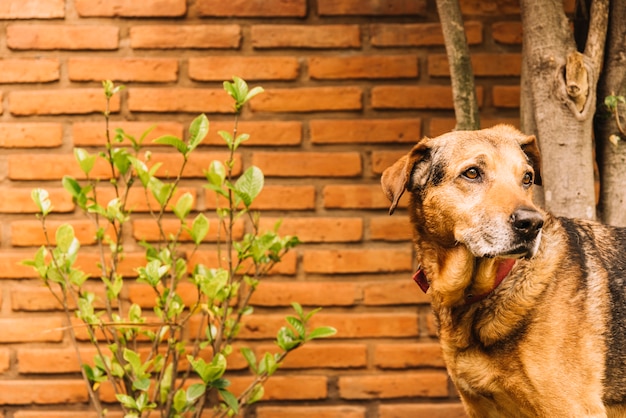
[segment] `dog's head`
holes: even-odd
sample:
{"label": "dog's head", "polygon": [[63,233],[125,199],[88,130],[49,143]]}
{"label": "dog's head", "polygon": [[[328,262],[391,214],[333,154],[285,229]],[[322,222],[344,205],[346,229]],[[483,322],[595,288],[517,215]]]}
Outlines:
{"label": "dog's head", "polygon": [[512,126],[500,125],[493,128],[475,131],[456,131],[434,138],[423,138],[413,149],[385,171],[381,179],[383,190],[391,202],[390,215],[394,211],[403,193],[407,190],[411,195],[409,213],[418,237],[448,248],[463,243],[475,257],[532,257],[538,248],[545,215],[532,203],[532,184],[541,184],[539,151],[535,137],[524,135]]}

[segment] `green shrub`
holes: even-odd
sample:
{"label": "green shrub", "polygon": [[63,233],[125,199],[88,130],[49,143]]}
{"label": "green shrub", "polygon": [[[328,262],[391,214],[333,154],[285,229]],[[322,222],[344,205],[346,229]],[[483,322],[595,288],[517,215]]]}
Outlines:
{"label": "green shrub", "polygon": [[[250,298],[264,276],[298,243],[297,237],[280,237],[275,230],[262,233],[259,228],[259,215],[249,209],[265,184],[260,168],[250,166],[236,180],[233,173],[235,152],[250,135],[237,132],[239,113],[247,101],[264,90],[259,87],[249,90],[245,80],[235,77],[232,82],[224,82],[224,88],[234,100],[235,116],[233,133],[219,131],[230,153],[226,162],[213,161],[206,171],[206,188],[213,191],[218,202],[215,220],[211,221],[202,213],[193,214],[193,196],[189,193],[178,193],[179,184],[190,156],[209,132],[209,121],[205,115],[197,116],[190,125],[187,140],[168,135],[155,139],[153,143],[173,147],[182,157],[182,165],[173,179],[165,180],[156,176],[159,164],[152,164],[143,143],[150,130],[137,138],[119,129],[111,133],[108,107],[111,97],[122,89],[109,81],[103,82],[106,99],[106,146],[103,152],[93,154],[76,147],[74,154],[85,179],[81,181],[67,176],[61,181],[76,205],[95,224],[100,276],[91,278],[75,264],[81,248],[70,223],[58,227],[53,241],[45,222],[53,209],[46,190],[36,188],[32,193],[47,241],[26,264],[33,267],[61,304],[70,324],[68,328],[82,366],[82,374],[87,383],[92,404],[101,417],[106,411],[99,398],[101,384],[109,382],[126,417],[148,417],[153,410],[166,417],[199,416],[206,407],[214,408],[214,416],[230,416],[263,397],[263,384],[279,367],[285,356],[308,341],[333,335],[334,329],[325,327],[309,330],[309,321],[317,310],[306,313],[298,303],[292,303],[295,314],[286,317],[287,325],[278,330],[275,342],[279,349],[276,354],[266,353],[258,359],[250,347],[241,350],[255,378],[244,392],[236,395],[229,391],[227,360],[244,317],[251,314]],[[130,280],[120,273],[120,264],[125,257],[124,233],[134,215],[128,199],[131,188],[142,188],[160,237],[158,242],[141,242],[145,252],[145,264],[136,269],[137,281],[152,288],[156,302],[151,314],[144,313],[138,304],[128,302],[122,296]],[[210,226],[217,229],[218,265],[190,264],[194,254],[205,242]],[[98,353],[92,363],[81,361],[75,326],[83,326]],[[185,305],[179,287],[181,283],[192,283],[198,293],[193,303]],[[99,179],[91,174],[98,160],[103,160],[110,169],[110,180]],[[234,225],[244,219],[249,231],[239,241],[234,238]],[[85,283],[99,281],[104,285],[103,302]],[[201,324],[198,334],[185,337],[191,318]],[[100,197],[104,187],[111,187],[115,197],[104,204]],[[174,232],[165,229],[164,220],[175,218],[178,226]]]}

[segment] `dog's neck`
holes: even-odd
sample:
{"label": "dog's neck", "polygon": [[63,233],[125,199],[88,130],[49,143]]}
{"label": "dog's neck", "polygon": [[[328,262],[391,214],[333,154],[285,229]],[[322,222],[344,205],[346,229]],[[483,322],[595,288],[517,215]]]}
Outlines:
{"label": "dog's neck", "polygon": [[[434,303],[449,307],[473,304],[485,299],[495,290],[510,272],[515,264],[516,259],[480,258],[475,258],[464,246],[460,245],[456,247],[443,250],[440,248],[435,251],[430,251],[426,248],[421,248],[420,268],[413,277],[423,291],[428,291]],[[437,254],[437,257],[428,256]]]}

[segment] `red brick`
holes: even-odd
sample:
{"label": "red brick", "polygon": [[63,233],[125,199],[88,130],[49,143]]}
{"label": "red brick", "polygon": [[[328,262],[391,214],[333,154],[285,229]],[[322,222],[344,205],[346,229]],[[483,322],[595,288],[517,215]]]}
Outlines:
{"label": "red brick", "polygon": [[517,21],[508,21],[506,22],[497,22],[492,25],[492,36],[496,42],[507,44],[522,44],[522,26],[521,22]]}
{"label": "red brick", "polygon": [[[379,47],[414,46],[428,46],[445,45],[442,29],[440,23],[400,24],[395,23],[393,24],[374,24],[370,25],[370,33],[372,45]],[[482,33],[483,29],[482,23],[472,21],[465,23],[465,32],[468,44],[473,45],[482,43],[483,39]]]}
{"label": "red brick", "polygon": [[186,4],[185,0],[145,0],[138,2],[131,0],[76,0],[74,6],[79,15],[83,17],[164,17],[174,17],[183,16],[186,11]]}
{"label": "red brick", "polygon": [[311,142],[315,144],[388,143],[416,143],[419,139],[421,135],[421,121],[417,118],[412,119],[339,119],[313,120],[309,122],[310,130]]}
{"label": "red brick", "polygon": [[[371,159],[372,161],[372,171],[377,174],[382,174],[386,168],[390,167],[394,163],[400,158],[408,153],[410,149],[408,146],[407,149],[402,151],[373,151]],[[412,140],[407,142],[413,143],[417,143],[418,139],[414,138]]]}
{"label": "red brick", "polygon": [[350,306],[355,304],[359,296],[357,287],[354,283],[314,282],[273,281],[263,280],[254,293],[251,300],[251,304],[258,306],[289,306],[294,300],[305,306]]}
{"label": "red brick", "polygon": [[[58,300],[62,295],[58,286],[46,287],[41,282],[36,284],[31,283],[22,285],[18,285],[13,287],[10,295],[11,299],[11,309],[14,311],[32,312],[43,311],[62,310],[63,307]],[[84,290],[94,293],[96,297],[94,301],[94,307],[101,309],[106,308],[105,297],[105,292],[102,284],[95,280],[87,282],[84,286]],[[69,309],[76,309],[76,301],[70,298],[68,302]]]}
{"label": "red brick", "polygon": [[214,17],[305,17],[307,10],[307,4],[306,0],[233,0],[226,2],[219,0],[197,0],[196,7],[201,16]]}
{"label": "red brick", "polygon": [[[302,142],[302,122],[294,121],[281,121],[274,120],[270,121],[240,121],[238,124],[238,133],[248,133],[251,137],[243,145],[244,147],[251,146],[282,145],[289,146],[300,145]],[[222,130],[233,133],[233,121],[211,121],[210,125],[211,127],[210,131],[203,143],[207,145],[214,145],[225,146],[224,140],[219,136],[218,132]]]}
{"label": "red brick", "polygon": [[0,4],[0,19],[46,19],[61,18],[65,17],[65,0],[38,0],[25,2],[22,0],[3,0]]}
{"label": "red brick", "polygon": [[387,15],[425,15],[428,7],[426,0],[407,1],[403,0],[379,0],[364,2],[360,0],[317,0],[318,12],[320,16],[357,15],[382,16]]}
{"label": "red brick", "polygon": [[[192,253],[188,251],[188,266],[190,267],[196,264],[202,264],[210,268],[224,266],[225,264],[224,256],[219,260],[217,251],[211,251],[199,250]],[[296,275],[297,255],[294,251],[290,251],[282,257],[280,262],[273,266],[268,273],[268,275]]]}
{"label": "red brick", "polygon": [[466,15],[495,15],[518,14],[520,13],[520,7],[519,0],[501,0],[493,1],[471,0],[460,0],[460,5],[462,13]]}
{"label": "red brick", "polygon": [[412,269],[412,256],[410,251],[401,251],[390,249],[343,249],[341,250],[308,250],[304,252],[303,261],[304,270],[308,273],[327,274],[370,273],[375,273],[409,271]]}
{"label": "red brick", "polygon": [[[315,200],[316,192],[314,186],[294,186],[272,185],[266,185],[250,207],[256,210],[309,210],[315,208]],[[217,207],[214,192],[207,190],[205,193],[206,208],[213,209]]]}
{"label": "red brick", "polygon": [[[157,301],[157,296],[153,288],[146,284],[140,283],[129,283],[127,287],[128,294],[128,298],[130,302],[138,305],[143,308],[155,308]],[[193,305],[198,299],[198,294],[196,286],[194,284],[187,282],[183,282],[178,284],[176,292],[181,298],[184,304],[188,307]]]}
{"label": "red brick", "polygon": [[[155,242],[161,239],[160,232],[155,220],[151,218],[149,219],[136,219],[132,221],[133,236],[136,240],[141,241]],[[162,219],[161,226],[167,236],[176,234],[181,222],[177,219]],[[209,219],[210,227],[204,242],[217,242],[218,223],[217,219]],[[243,222],[236,222],[233,231],[233,235],[235,239],[242,239],[244,232],[244,226]],[[187,232],[183,232],[179,238],[180,243],[193,241]],[[224,232],[222,227],[221,239],[224,239]],[[187,226],[191,226],[191,221],[189,221]]]}
{"label": "red brick", "polygon": [[[16,411],[13,416],[15,418],[99,418],[96,412],[62,410],[48,411],[36,410],[34,411],[22,410],[20,411]],[[124,415],[120,412],[114,412],[109,410],[107,414],[107,418],[122,418]]]}
{"label": "red brick", "polygon": [[231,79],[234,74],[248,81],[255,80],[294,80],[299,76],[300,65],[297,58],[289,56],[265,57],[261,57],[253,56],[249,57],[235,56],[213,56],[209,57],[195,57],[189,59],[189,76],[192,80],[205,81],[221,81]]}
{"label": "red brick", "polygon": [[350,110],[360,110],[362,107],[362,90],[358,87],[346,86],[348,87],[310,87],[283,89],[274,89],[268,90],[263,94],[256,97],[251,103],[251,109],[256,112],[304,112],[327,111]]}
{"label": "red brick", "polygon": [[197,113],[201,112],[214,113],[234,113],[234,102],[223,89],[177,88],[134,88],[128,90],[128,106],[131,111],[138,112],[188,112]]}
{"label": "red brick", "polygon": [[130,39],[131,47],[135,49],[205,49],[209,48],[228,49],[239,48],[241,40],[241,30],[239,25],[191,25],[187,26],[179,25],[144,25],[140,26],[135,26],[130,28]]}
{"label": "red brick", "polygon": [[[204,172],[213,160],[224,161],[227,159],[229,154],[225,152],[213,152],[195,151],[188,159],[181,177],[184,178],[206,178]],[[183,157],[178,153],[164,153],[152,153],[150,161],[148,165],[151,166],[158,163],[162,164],[155,174],[160,177],[165,178],[175,178],[178,174],[183,163]],[[242,163],[239,155],[234,155],[233,175],[238,175],[241,173]]]}
{"label": "red brick", "polygon": [[22,405],[35,404],[39,405],[77,403],[83,403],[88,401],[88,397],[87,388],[84,381],[76,379],[36,380],[29,379],[27,380],[4,380],[0,381],[0,405]]}
{"label": "red brick", "polygon": [[448,378],[446,372],[432,372],[392,373],[373,375],[345,376],[339,377],[339,390],[341,398],[354,400],[361,399],[379,399],[402,398],[431,397],[445,397],[449,395],[448,386]]}
{"label": "red brick", "polygon": [[493,86],[492,90],[493,100],[493,105],[497,107],[510,108],[519,108],[520,104],[520,86],[519,85],[515,86]]}
{"label": "red brick", "polygon": [[384,194],[379,184],[372,185],[362,184],[352,184],[350,185],[329,185],[324,187],[323,192],[323,200],[325,208],[344,209],[388,209],[390,202]]}
{"label": "red brick", "polygon": [[445,366],[442,355],[441,345],[437,342],[423,343],[400,344],[396,343],[392,344],[382,344],[376,345],[374,352],[374,362],[376,366],[385,369],[403,369],[421,367],[429,367],[444,368]]}
{"label": "red brick", "polygon": [[22,261],[34,258],[34,251],[30,251],[28,252],[6,252],[0,255],[0,279],[14,279],[33,278],[38,277],[36,271],[31,267],[22,265]]}
{"label": "red brick", "polygon": [[[0,193],[3,197],[0,201],[0,213],[37,213],[39,209],[32,200],[31,196],[32,188],[2,188]],[[75,208],[71,198],[65,190],[61,188],[46,188],[49,194],[49,197],[53,207],[53,212],[70,212]]]}
{"label": "red brick", "polygon": [[8,317],[0,318],[0,327],[3,331],[0,335],[0,343],[15,343],[38,342],[60,342],[63,338],[63,327],[66,325],[61,317],[22,316],[18,317]]}
{"label": "red brick", "polygon": [[[71,373],[80,371],[80,365],[74,347],[64,348],[45,348],[19,348],[17,351],[17,361],[18,369],[20,374],[38,374]],[[96,353],[94,349],[92,355]],[[49,360],[54,358],[54,362]]]}
{"label": "red brick", "polygon": [[417,417],[440,418],[466,418],[467,416],[462,405],[458,402],[453,404],[395,404],[381,404],[379,407],[379,418],[410,418]]}
{"label": "red brick", "polygon": [[10,369],[11,365],[11,351],[7,348],[4,348],[0,349],[0,374],[6,372]]}
{"label": "red brick", "polygon": [[[146,198],[144,190],[138,187],[134,187],[129,192],[126,202],[128,208],[132,208],[133,212],[149,212],[152,207],[153,211],[159,207],[157,202],[151,194]],[[195,203],[197,202],[197,189],[190,187],[179,187],[172,197],[172,202],[176,202],[181,195],[185,193],[190,193],[193,199],[194,205],[193,209],[195,209]],[[101,188],[98,193],[98,200],[100,204],[107,205],[115,196],[113,188]],[[170,212],[172,207],[168,206],[165,212]]]}
{"label": "red brick", "polygon": [[385,338],[416,337],[418,333],[417,315],[413,312],[404,312],[396,309],[393,313],[357,313],[353,314],[337,313],[321,313],[316,315],[311,321],[311,327],[328,326],[334,327],[338,330],[335,338]]}
{"label": "red brick", "polygon": [[424,294],[414,281],[411,278],[412,274],[407,272],[402,279],[398,280],[382,281],[366,284],[363,289],[363,303],[368,306],[414,305],[419,304],[427,304],[431,301],[428,296]]}
{"label": "red brick", "polygon": [[418,75],[418,63],[419,59],[415,56],[409,55],[380,55],[374,56],[324,57],[315,57],[309,58],[308,62],[309,74],[312,79],[379,79],[416,78]]}
{"label": "red brick", "polygon": [[362,171],[362,166],[360,152],[274,152],[254,152],[252,160],[252,164],[260,168],[266,177],[352,177],[360,175]]}
{"label": "red brick", "polygon": [[10,59],[0,59],[0,83],[40,83],[53,81],[57,81],[60,77],[59,64],[59,60],[55,59],[39,58],[18,58]]}
{"label": "red brick", "polygon": [[[367,364],[367,346],[364,344],[340,343],[309,343],[288,354],[285,360],[281,366],[281,369],[303,369],[330,368],[334,369],[357,368],[364,368]],[[275,344],[259,345],[256,351],[257,358],[259,358],[266,352],[276,352],[277,348]]]}
{"label": "red brick", "polygon": [[[280,220],[281,224],[278,232],[282,235],[286,235],[297,236],[300,241],[305,242],[355,242],[363,240],[363,222],[362,218],[313,217],[299,218],[287,217]],[[279,219],[263,217],[260,221],[260,228],[262,231],[271,230]]]}
{"label": "red brick", "polygon": [[[393,313],[319,313],[310,320],[310,330],[320,326],[331,326],[337,329],[337,333],[333,338],[357,338],[373,338],[418,337],[418,321],[417,314],[413,312],[407,313],[397,310]],[[278,314],[255,314],[245,317],[239,338],[246,339],[259,339],[274,338],[279,328],[286,325],[285,316]],[[198,325],[194,318],[190,323],[190,332],[195,332]]]}
{"label": "red brick", "polygon": [[119,45],[119,28],[114,26],[77,25],[73,26],[29,24],[31,25],[15,24],[7,26],[6,39],[7,45],[10,49],[23,50],[116,50]]}
{"label": "red brick", "polygon": [[[46,245],[46,241],[40,220],[15,220],[10,224],[11,245],[17,247]],[[75,235],[82,245],[90,245],[95,243],[96,227],[92,221],[82,220],[61,221],[55,220],[46,220],[46,226],[51,243],[55,245],[55,234],[58,227],[64,224],[71,224],[74,230]]]}
{"label": "red brick", "polygon": [[[66,175],[81,179],[85,178],[85,174],[80,168],[73,154],[29,154],[28,156],[18,154],[9,156],[8,161],[8,177],[12,180],[50,180],[61,179]],[[90,175],[92,178],[111,178],[111,173],[110,166],[102,159],[98,158]]]}
{"label": "red brick", "polygon": [[[9,109],[13,115],[21,116],[42,115],[85,114],[105,111],[105,97],[101,89],[95,88],[86,88],[82,89],[44,90],[22,91],[14,91],[9,94]],[[110,112],[118,112],[120,108],[120,100],[119,96],[115,96],[111,99]]]}
{"label": "red brick", "polygon": [[[264,401],[281,400],[311,400],[326,399],[328,396],[328,379],[326,376],[314,375],[304,375],[300,373],[297,375],[293,374],[287,375],[273,375],[264,385]],[[241,393],[252,381],[252,377],[236,377],[228,378],[231,382],[230,391],[237,395]]]}
{"label": "red brick", "polygon": [[408,218],[400,216],[391,217],[387,216],[382,217],[374,217],[370,218],[369,238],[372,240],[395,241],[409,241],[412,237],[412,230]]}
{"label": "red brick", "polygon": [[29,122],[21,123],[0,123],[0,147],[7,148],[47,148],[58,147],[63,144],[63,126],[61,123]]}
{"label": "red brick", "polygon": [[256,409],[256,417],[259,418],[366,418],[366,408],[363,406],[314,406],[310,405],[304,406],[271,406],[259,405]]}
{"label": "red brick", "polygon": [[[119,128],[123,129],[125,133],[134,136],[138,142],[145,131],[154,127],[147,135],[143,143],[145,145],[153,145],[152,141],[157,138],[164,135],[173,135],[182,139],[184,132],[183,124],[178,122],[136,122],[120,121],[112,120],[110,124],[111,141],[114,143],[115,129]],[[77,122],[72,125],[72,138],[74,146],[105,146],[106,142],[106,130],[105,120],[98,122]],[[127,146],[131,144],[126,140],[121,144]]]}
{"label": "red brick", "polygon": [[[521,54],[512,53],[510,54],[500,53],[496,54],[490,53],[481,53],[479,54],[472,54],[471,58],[474,75],[478,77],[485,76],[494,76],[498,77],[511,76],[519,76],[521,72],[521,67],[522,59]],[[447,56],[442,54],[431,54],[428,58],[428,71],[431,76],[449,76],[449,68]]]}
{"label": "red brick", "polygon": [[[456,123],[455,119],[439,118],[432,118],[430,125],[430,136],[434,137],[454,130]],[[481,124],[482,128],[485,128],[493,126],[497,124],[509,124],[514,126],[519,127],[519,118],[481,118]]]}
{"label": "red brick", "polygon": [[176,59],[156,58],[70,58],[67,63],[69,79],[73,81],[98,81],[105,80],[147,82],[172,82],[177,80],[178,76],[178,63]]}
{"label": "red brick", "polygon": [[[374,109],[453,109],[452,91],[450,86],[428,85],[426,86],[381,86],[373,87],[371,93],[371,104]],[[476,86],[477,99],[480,106],[482,103],[483,90],[481,86]]]}
{"label": "red brick", "polygon": [[356,48],[361,47],[360,30],[358,25],[323,25],[319,26],[309,25],[254,25],[251,30],[251,38],[253,47],[258,49],[279,48],[311,48],[315,49],[338,48]]}

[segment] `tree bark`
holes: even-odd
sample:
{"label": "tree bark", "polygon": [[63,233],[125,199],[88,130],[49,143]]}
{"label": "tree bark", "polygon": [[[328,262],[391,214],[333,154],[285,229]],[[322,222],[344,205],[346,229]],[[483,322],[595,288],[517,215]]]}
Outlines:
{"label": "tree bark", "polygon": [[[546,209],[558,215],[591,219],[596,217],[593,169],[593,155],[592,124],[596,98],[595,93],[604,43],[603,32],[597,30],[599,23],[608,12],[608,0],[593,0],[591,21],[596,23],[596,30],[591,28],[587,40],[586,55],[577,51],[570,25],[564,12],[562,0],[521,0],[522,22],[524,28],[523,43],[524,67],[522,86],[527,85],[524,110],[533,112],[532,117],[523,116],[524,125],[533,124],[535,126],[524,126],[525,132],[537,134],[542,154],[542,175]],[[595,45],[589,47],[590,39]]]}
{"label": "tree bark", "polygon": [[[625,208],[626,198],[626,138],[622,138],[616,146],[609,141],[609,136],[619,133],[614,118],[600,112],[596,125],[596,140],[600,164],[601,180],[600,208],[601,218],[603,222],[619,226],[626,226],[626,212]],[[604,61],[604,70],[598,86],[598,100],[600,108],[602,109],[604,98],[610,95],[626,95],[626,2],[613,0],[611,4],[610,16],[608,26],[606,57]],[[626,115],[625,106],[620,106],[620,113]]]}
{"label": "tree bark", "polygon": [[479,110],[475,90],[473,71],[460,8],[458,0],[437,0],[437,7],[444,37],[447,56],[449,64],[456,121],[456,130],[475,130],[480,128]]}

